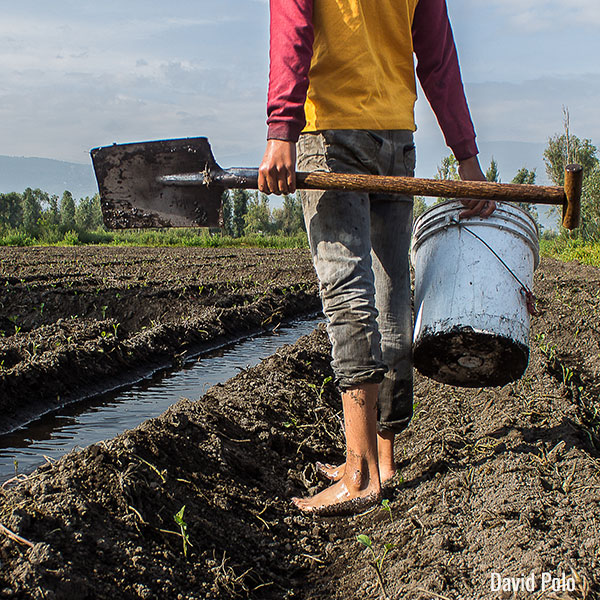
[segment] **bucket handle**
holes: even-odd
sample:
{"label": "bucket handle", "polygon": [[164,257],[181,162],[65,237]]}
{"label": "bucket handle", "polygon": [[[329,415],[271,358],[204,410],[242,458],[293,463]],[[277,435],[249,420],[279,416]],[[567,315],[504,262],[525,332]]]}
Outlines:
{"label": "bucket handle", "polygon": [[473,231],[454,217],[452,219],[448,219],[448,226],[452,223],[465,230],[479,240],[498,260],[512,276],[521,287],[521,290],[524,295],[528,312],[531,316],[538,316],[538,312],[536,306],[536,300],[535,296],[530,288],[520,280],[514,272],[489,244]]}

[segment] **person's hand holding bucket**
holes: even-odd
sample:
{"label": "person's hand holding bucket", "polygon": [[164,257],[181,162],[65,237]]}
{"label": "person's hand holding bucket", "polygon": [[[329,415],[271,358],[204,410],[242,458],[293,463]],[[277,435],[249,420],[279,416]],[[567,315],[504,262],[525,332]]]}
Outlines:
{"label": "person's hand holding bucket", "polygon": [[[460,199],[461,203],[468,209],[461,212],[459,218],[465,218],[473,216],[479,216],[483,218],[489,217],[494,211],[496,207],[496,202],[492,200],[464,199]],[[484,172],[483,174],[477,155],[469,158],[459,161],[458,172],[462,181],[487,181]]]}

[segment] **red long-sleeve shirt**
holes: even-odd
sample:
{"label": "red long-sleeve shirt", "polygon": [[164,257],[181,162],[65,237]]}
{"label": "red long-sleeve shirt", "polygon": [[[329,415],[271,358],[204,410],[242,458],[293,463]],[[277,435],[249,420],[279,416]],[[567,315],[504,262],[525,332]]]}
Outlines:
{"label": "red long-sleeve shirt", "polygon": [[[476,155],[475,133],[464,92],[457,55],[445,0],[418,0],[410,23],[405,23],[412,38],[412,50],[417,59],[416,73],[437,118],[447,143],[459,160]],[[269,90],[267,112],[268,138],[295,141],[306,125],[307,93],[313,78],[309,76],[311,68],[315,69],[313,50],[315,32],[313,0],[270,0],[271,9]],[[366,102],[366,110],[352,112],[348,106],[352,127],[346,126],[347,118],[341,128],[367,129],[378,127],[366,126],[361,114],[367,115],[370,95],[367,90],[360,102]],[[381,112],[381,102],[389,102],[390,116],[399,111],[392,98],[385,98],[385,89],[378,108]],[[411,97],[399,113],[405,114],[409,110],[412,115],[414,101]],[[325,81],[323,71],[316,68],[314,78],[320,77],[316,85],[325,85],[320,81]],[[381,128],[406,128],[406,117],[401,125]],[[395,66],[390,62],[383,65],[386,70]],[[411,58],[411,72],[414,81],[414,69]],[[385,48],[386,53],[394,52],[394,48]],[[326,47],[319,50],[324,55],[328,52]],[[367,10],[378,10],[376,6]],[[352,79],[352,71],[348,77]]]}

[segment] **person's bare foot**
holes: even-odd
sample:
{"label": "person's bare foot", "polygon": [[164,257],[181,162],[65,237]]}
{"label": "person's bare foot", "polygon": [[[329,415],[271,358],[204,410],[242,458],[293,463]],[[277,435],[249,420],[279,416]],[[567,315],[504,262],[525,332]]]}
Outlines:
{"label": "person's bare foot", "polygon": [[303,512],[319,515],[328,516],[360,512],[381,500],[381,488],[378,463],[377,409],[378,384],[366,383],[345,390],[342,394],[342,399],[344,418],[344,428],[346,440],[346,462],[343,474],[339,480],[327,489],[310,498],[292,498],[292,502]]}
{"label": "person's bare foot", "polygon": [[292,502],[303,512],[324,516],[333,516],[357,513],[379,503],[381,499],[381,486],[378,477],[370,477],[367,467],[365,471],[357,470],[351,475],[342,474],[339,480],[326,489],[312,497],[304,498],[292,498]]}

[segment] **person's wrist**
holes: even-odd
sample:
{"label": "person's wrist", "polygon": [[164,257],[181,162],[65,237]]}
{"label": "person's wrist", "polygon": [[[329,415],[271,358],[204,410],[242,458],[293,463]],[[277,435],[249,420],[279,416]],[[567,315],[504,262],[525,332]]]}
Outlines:
{"label": "person's wrist", "polygon": [[484,181],[486,180],[485,176],[481,168],[477,155],[476,155],[458,161],[458,172],[461,180]]}
{"label": "person's wrist", "polygon": [[478,155],[475,155],[464,159],[458,160],[459,165],[464,165],[479,164],[478,157]]}

